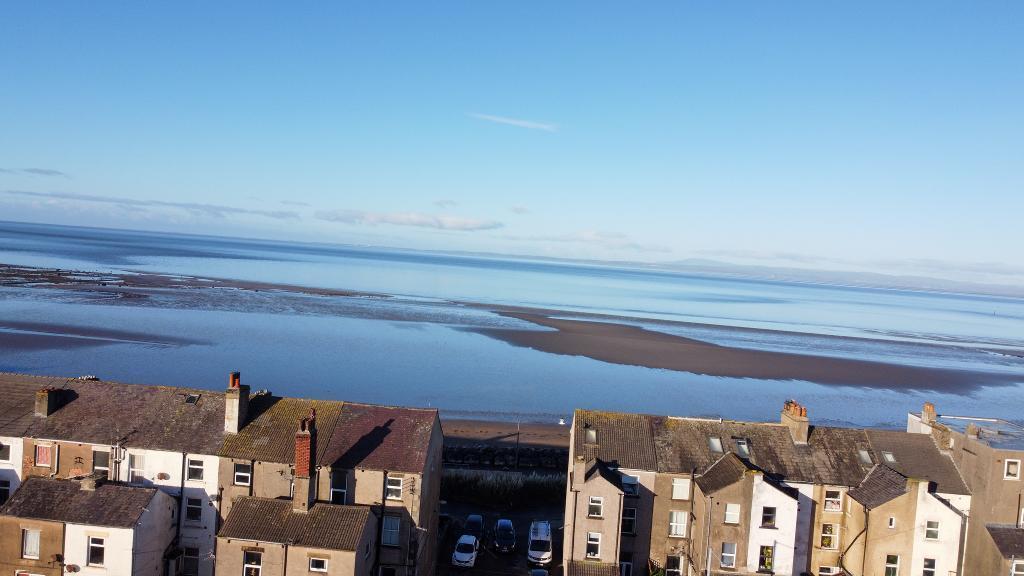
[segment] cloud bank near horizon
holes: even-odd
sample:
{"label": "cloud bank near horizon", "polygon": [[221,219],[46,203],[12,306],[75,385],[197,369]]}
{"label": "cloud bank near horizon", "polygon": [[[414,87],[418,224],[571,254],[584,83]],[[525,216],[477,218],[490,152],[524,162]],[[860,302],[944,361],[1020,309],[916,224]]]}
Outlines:
{"label": "cloud bank near horizon", "polygon": [[154,200],[145,200],[90,194],[83,194],[64,192],[41,192],[22,190],[5,190],[4,194],[40,199],[49,201],[80,202],[109,205],[130,211],[144,210],[150,208],[171,208],[185,211],[194,215],[199,215],[221,219],[233,215],[256,215],[278,220],[299,219],[299,213],[286,210],[264,210],[203,203],[181,202]]}
{"label": "cloud bank near horizon", "polygon": [[384,225],[405,226],[454,231],[474,231],[491,230],[502,228],[504,224],[495,220],[469,218],[446,215],[436,215],[419,212],[372,212],[359,210],[340,209],[336,210],[322,210],[315,213],[316,218],[330,222],[359,225]]}

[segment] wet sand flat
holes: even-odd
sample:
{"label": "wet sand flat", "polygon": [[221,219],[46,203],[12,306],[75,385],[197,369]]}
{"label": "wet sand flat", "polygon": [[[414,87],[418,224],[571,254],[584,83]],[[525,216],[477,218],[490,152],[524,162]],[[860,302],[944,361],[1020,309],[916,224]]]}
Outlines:
{"label": "wet sand flat", "polygon": [[[515,445],[517,437],[517,426],[515,422],[449,418],[442,417],[442,425],[446,445],[477,445],[481,444],[504,445]],[[564,425],[529,422],[523,422],[518,425],[518,434],[520,446],[567,448],[569,441],[569,424]]]}

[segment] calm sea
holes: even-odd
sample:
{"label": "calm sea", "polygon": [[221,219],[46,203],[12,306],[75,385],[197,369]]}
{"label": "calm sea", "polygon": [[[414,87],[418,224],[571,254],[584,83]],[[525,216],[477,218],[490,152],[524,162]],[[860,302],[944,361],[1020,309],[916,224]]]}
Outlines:
{"label": "calm sea", "polygon": [[[54,374],[90,374],[127,381],[222,388],[229,370],[241,370],[248,384],[282,394],[437,407],[451,414],[551,420],[568,415],[575,406],[748,419],[775,419],[783,400],[794,396],[809,406],[815,421],[896,426],[925,400],[936,401],[941,413],[967,413],[1019,418],[1024,404],[1021,386],[981,387],[955,394],[869,390],[801,382],[719,378],[612,364],[518,348],[465,329],[483,326],[530,327],[456,302],[499,303],[622,316],[637,325],[728,345],[1017,374],[1024,384],[1024,359],[1003,352],[1024,350],[1024,300],[1003,298],[700,277],[665,271],[544,261],[370,248],[77,228],[0,222],[0,263],[90,271],[147,272],[261,281],[389,294],[391,299],[353,299],[230,290],[167,290],[143,301],[114,300],[91,294],[41,288],[0,288],[0,323],[36,322],[80,329],[126,330],[155,336],[149,341],[89,340],[80,345],[0,348],[0,370]],[[659,320],[682,321],[701,325],[666,325]]]}

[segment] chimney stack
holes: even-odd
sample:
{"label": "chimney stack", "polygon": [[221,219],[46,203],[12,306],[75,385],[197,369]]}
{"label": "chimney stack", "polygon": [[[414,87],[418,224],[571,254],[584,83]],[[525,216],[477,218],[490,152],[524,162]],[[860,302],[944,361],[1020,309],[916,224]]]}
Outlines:
{"label": "chimney stack", "polygon": [[235,434],[244,426],[247,414],[249,399],[249,386],[240,384],[240,372],[231,372],[229,379],[229,386],[225,393],[225,431],[230,433]]}
{"label": "chimney stack", "polygon": [[921,417],[922,422],[929,425],[935,423],[937,418],[934,404],[931,402],[925,402],[923,406]]}
{"label": "chimney stack", "polygon": [[315,409],[312,409],[309,416],[300,420],[299,427],[295,435],[295,458],[293,500],[293,510],[299,512],[306,512],[311,508],[316,498],[316,485],[313,472],[316,467],[316,442]]}
{"label": "chimney stack", "polygon": [[102,484],[102,479],[99,475],[93,474],[83,477],[80,481],[80,489],[84,491],[95,491],[98,486]]}
{"label": "chimney stack", "polygon": [[807,444],[809,436],[809,420],[807,416],[807,409],[794,400],[787,400],[781,413],[781,423],[788,427],[794,442],[801,444]]}
{"label": "chimney stack", "polygon": [[34,411],[36,416],[47,417],[59,408],[59,399],[60,389],[53,387],[47,387],[37,390],[35,398],[35,407]]}

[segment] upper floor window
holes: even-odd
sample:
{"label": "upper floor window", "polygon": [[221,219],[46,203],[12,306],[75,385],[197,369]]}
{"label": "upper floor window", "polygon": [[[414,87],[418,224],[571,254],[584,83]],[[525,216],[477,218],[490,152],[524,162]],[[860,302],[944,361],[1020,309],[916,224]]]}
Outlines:
{"label": "upper floor window", "polygon": [[623,491],[626,496],[635,496],[639,494],[639,483],[637,477],[623,474],[621,478],[622,487]]}
{"label": "upper floor window", "polygon": [[635,534],[637,512],[637,508],[623,508],[621,524],[621,532],[627,535],[631,535]]}
{"label": "upper floor window", "polygon": [[830,512],[838,512],[842,511],[842,493],[838,490],[826,490],[825,495],[824,510]]}
{"label": "upper floor window", "polygon": [[671,510],[669,518],[669,536],[679,538],[686,537],[686,529],[688,513],[684,511]]}
{"label": "upper floor window", "polygon": [[721,439],[718,437],[709,437],[708,439],[709,449],[714,453],[723,453],[723,448]]}
{"label": "upper floor window", "polygon": [[690,484],[691,480],[687,478],[674,478],[672,481],[672,494],[671,498],[674,500],[688,500],[690,495]]}
{"label": "upper floor window", "polygon": [[403,477],[396,477],[388,476],[386,480],[386,498],[390,500],[402,500],[403,484]]}
{"label": "upper floor window", "polygon": [[822,525],[819,543],[821,548],[826,549],[838,549],[839,524],[834,524],[826,523]]}
{"label": "upper floor window", "polygon": [[314,558],[310,557],[309,560],[309,571],[314,572],[328,572],[328,560],[324,558]]}
{"label": "upper floor window", "polygon": [[188,459],[187,466],[187,479],[193,481],[202,481],[204,477],[204,468],[203,461],[199,459]]}
{"label": "upper floor window", "polygon": [[768,506],[762,508],[761,527],[770,528],[774,528],[776,521],[776,507],[766,507]]}
{"label": "upper floor window", "polygon": [[893,464],[897,461],[893,453],[888,451],[883,451],[882,456],[886,463]]}
{"label": "upper floor window", "polygon": [[400,546],[400,535],[401,519],[399,516],[391,515],[385,515],[384,519],[382,544],[386,546]]}
{"label": "upper floor window", "polygon": [[0,443],[0,461],[10,461],[11,448],[9,444],[4,443]]}
{"label": "upper floor window", "polygon": [[736,543],[724,542],[721,549],[720,566],[724,568],[731,568],[735,567],[736,561],[736,553],[737,547]]}
{"label": "upper floor window", "polygon": [[36,444],[34,451],[34,465],[41,467],[51,467],[51,457],[52,445],[40,445]]}
{"label": "upper floor window", "polygon": [[727,503],[725,509],[724,522],[728,524],[739,524],[740,520],[741,509],[740,504],[734,503]]}
{"label": "upper floor window", "polygon": [[191,521],[202,521],[202,498],[190,498],[186,498],[186,520]]}
{"label": "upper floor window", "polygon": [[233,484],[241,486],[250,486],[252,478],[252,469],[251,464],[235,463],[233,469]]}
{"label": "upper floor window", "polygon": [[1024,560],[1019,561],[1015,561],[1012,566],[1012,570],[1011,572],[1012,576],[1024,576]]}
{"label": "upper floor window", "polygon": [[926,523],[925,538],[931,540],[937,540],[939,537],[939,521],[927,521]]}
{"label": "upper floor window", "polygon": [[584,439],[585,444],[597,444],[597,433],[596,429],[590,428],[585,428]]}
{"label": "upper floor window", "polygon": [[886,555],[885,563],[884,568],[884,576],[899,576],[899,555]]}
{"label": "upper floor window", "polygon": [[144,455],[138,454],[129,454],[129,483],[142,483],[145,479],[145,459]]}
{"label": "upper floor window", "polygon": [[888,519],[888,528],[893,529],[896,527],[896,518],[892,516],[891,515]]}
{"label": "upper floor window", "polygon": [[588,502],[588,517],[593,517],[598,518],[603,517],[603,497],[595,496],[590,496]]}
{"label": "upper floor window", "polygon": [[601,534],[594,532],[587,532],[586,557],[594,559],[600,558]]}
{"label": "upper floor window", "polygon": [[104,566],[105,558],[105,539],[97,537],[88,537],[88,545],[87,564],[90,566],[96,566],[100,567]]}
{"label": "upper floor window", "polygon": [[818,566],[818,576],[838,576],[840,573],[838,567],[830,566]]}
{"label": "upper floor window", "polygon": [[859,449],[858,451],[860,462],[863,466],[873,466],[873,461],[870,454],[868,450],[864,449]]}
{"label": "upper floor window", "polygon": [[1010,459],[1004,461],[1004,479],[1020,480],[1021,471],[1021,460],[1008,460]]}
{"label": "upper floor window", "polygon": [[243,554],[243,576],[261,576],[262,562],[262,552],[250,551],[245,551]]}
{"label": "upper floor window", "polygon": [[332,470],[330,478],[331,483],[330,488],[330,501],[334,504],[345,504],[347,499],[347,472],[344,470]]}
{"label": "upper floor window", "polygon": [[109,475],[110,461],[110,452],[106,450],[98,450],[94,449],[92,452],[92,460],[93,464],[92,469],[94,473],[100,473],[104,476]]}
{"label": "upper floor window", "polygon": [[748,440],[744,439],[736,439],[737,455],[742,458],[749,458],[750,456],[749,444]]}
{"label": "upper floor window", "polygon": [[22,529],[22,558],[29,559],[39,559],[40,555],[40,531],[33,529]]}

